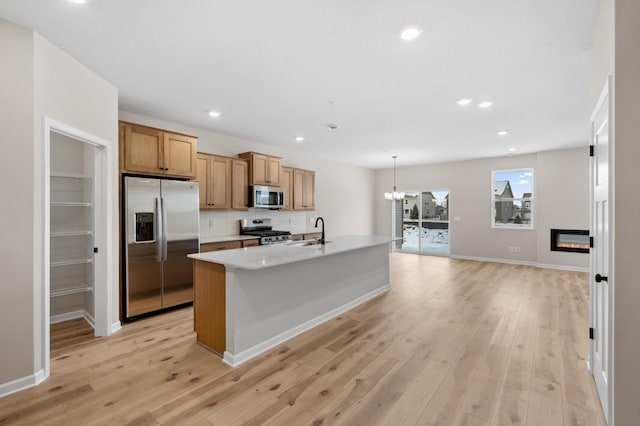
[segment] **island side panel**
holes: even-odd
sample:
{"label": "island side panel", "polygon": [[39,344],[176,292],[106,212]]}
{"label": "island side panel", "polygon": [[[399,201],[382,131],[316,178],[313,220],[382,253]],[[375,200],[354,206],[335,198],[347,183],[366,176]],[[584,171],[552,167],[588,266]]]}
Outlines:
{"label": "island side panel", "polygon": [[226,347],[226,275],[224,265],[202,261],[194,260],[194,328],[197,334],[197,341],[220,355],[224,354]]}
{"label": "island side panel", "polygon": [[389,290],[389,252],[388,243],[356,250],[258,270],[227,268],[227,350],[224,360],[234,366],[258,354],[371,298]]}

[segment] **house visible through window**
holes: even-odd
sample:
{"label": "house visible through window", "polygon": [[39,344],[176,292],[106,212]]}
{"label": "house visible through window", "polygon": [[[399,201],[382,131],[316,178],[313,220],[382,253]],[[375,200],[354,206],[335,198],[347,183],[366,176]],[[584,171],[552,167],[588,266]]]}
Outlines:
{"label": "house visible through window", "polygon": [[533,228],[533,169],[521,169],[517,170],[492,171],[492,204],[493,208],[492,219],[492,227],[499,228]]}

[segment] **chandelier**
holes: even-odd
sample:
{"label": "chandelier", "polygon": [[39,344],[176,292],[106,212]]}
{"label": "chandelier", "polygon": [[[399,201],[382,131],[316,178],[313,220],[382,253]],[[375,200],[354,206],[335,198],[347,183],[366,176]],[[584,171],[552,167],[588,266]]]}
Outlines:
{"label": "chandelier", "polygon": [[406,193],[402,192],[398,192],[396,189],[396,162],[397,156],[393,155],[395,156],[392,157],[394,161],[394,181],[393,192],[385,192],[384,195],[386,200],[391,201],[400,200],[404,199]]}

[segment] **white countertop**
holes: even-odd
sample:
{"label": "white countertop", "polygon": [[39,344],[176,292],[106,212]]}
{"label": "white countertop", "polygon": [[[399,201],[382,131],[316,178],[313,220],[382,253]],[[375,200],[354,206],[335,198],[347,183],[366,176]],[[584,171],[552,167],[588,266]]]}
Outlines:
{"label": "white countertop", "polygon": [[392,238],[380,236],[352,235],[348,236],[330,237],[327,244],[304,246],[307,241],[298,241],[290,243],[268,245],[246,248],[191,254],[187,257],[198,260],[221,264],[231,268],[255,270],[332,255],[354,250],[390,243]]}
{"label": "white countertop", "polygon": [[212,237],[204,238],[200,238],[200,244],[212,243],[232,241],[239,241],[255,239],[259,239],[259,236],[243,235],[233,235],[235,236]]}

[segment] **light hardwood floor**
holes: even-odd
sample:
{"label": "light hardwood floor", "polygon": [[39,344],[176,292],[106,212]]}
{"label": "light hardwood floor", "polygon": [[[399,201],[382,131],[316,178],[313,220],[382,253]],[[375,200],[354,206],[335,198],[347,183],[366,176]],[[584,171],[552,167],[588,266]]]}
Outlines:
{"label": "light hardwood floor", "polygon": [[382,425],[605,425],[592,378],[585,367],[588,350],[588,295],[586,274],[511,265],[392,253],[391,258],[391,291],[283,344],[255,360],[233,369],[221,363],[217,356],[195,343],[191,307],[129,324],[110,338],[94,338],[81,320],[52,326],[52,376],[40,386],[0,399],[0,424],[113,425],[117,424],[280,425],[314,424]]}

